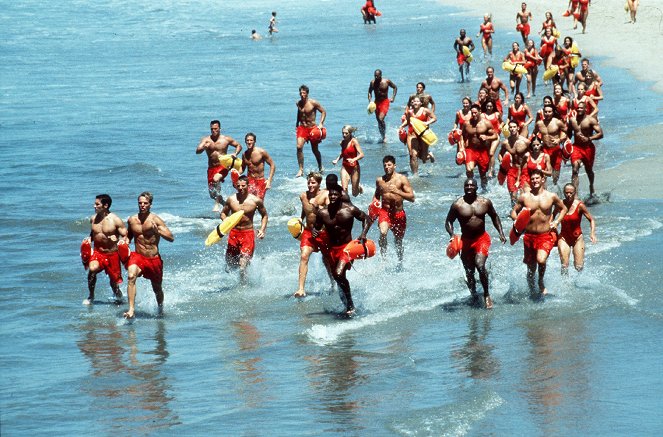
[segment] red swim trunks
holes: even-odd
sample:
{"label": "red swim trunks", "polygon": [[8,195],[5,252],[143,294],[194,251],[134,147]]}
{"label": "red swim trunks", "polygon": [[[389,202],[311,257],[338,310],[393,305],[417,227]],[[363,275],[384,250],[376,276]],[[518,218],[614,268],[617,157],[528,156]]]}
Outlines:
{"label": "red swim trunks", "polygon": [[382,208],[379,210],[378,221],[379,225],[384,222],[388,223],[391,230],[396,238],[403,238],[406,230],[407,220],[406,214],[404,210],[399,211],[395,212]]}
{"label": "red swim trunks", "polygon": [[228,244],[226,253],[226,257],[231,257],[237,260],[241,257],[245,257],[252,258],[255,247],[255,233],[253,229],[242,230],[232,229],[228,236]]}
{"label": "red swim trunks", "polygon": [[458,52],[457,55],[457,62],[459,66],[464,64],[465,63],[466,57],[463,53],[464,52]]}
{"label": "red swim trunks", "polygon": [[[519,170],[518,167],[511,165],[507,173],[506,180],[507,184],[507,188],[510,193],[517,192],[518,188],[522,188],[522,184],[523,176],[522,174],[520,176],[520,182],[518,186],[515,184],[518,180],[518,174]],[[526,170],[522,172],[522,173],[527,174]]]}
{"label": "red swim trunks", "polygon": [[329,254],[329,239],[328,235],[326,231],[320,231],[318,237],[313,237],[311,230],[305,228],[302,233],[301,238],[300,244],[300,248],[307,247],[313,248],[313,251],[317,252],[319,251],[325,256]]}
{"label": "red swim trunks", "polygon": [[306,142],[310,142],[312,144],[318,144],[321,142],[319,141],[315,141],[311,140],[311,132],[313,129],[317,129],[317,126],[314,126],[308,127],[300,125],[296,129],[296,137],[299,138],[305,138]]}
{"label": "red swim trunks", "polygon": [[572,163],[579,161],[583,161],[582,162],[586,169],[592,169],[594,164],[595,156],[595,145],[591,143],[580,145],[574,143],[573,151],[571,155],[571,159]]}
{"label": "red swim trunks", "polygon": [[519,31],[522,35],[526,37],[527,36],[530,34],[530,25],[529,23],[521,24],[523,23],[516,25],[516,30]]}
{"label": "red swim trunks", "polygon": [[121,273],[121,265],[118,251],[108,253],[97,251],[95,248],[89,262],[97,261],[109,277],[112,283],[121,284],[123,281]]}
{"label": "red swim trunks", "polygon": [[490,161],[489,150],[485,149],[478,150],[470,148],[465,148],[466,158],[466,163],[473,162],[479,169],[481,173],[487,173]]}
{"label": "red swim trunks", "polygon": [[256,178],[248,177],[248,192],[257,196],[264,200],[267,188],[266,187],[266,179],[262,178]]}
{"label": "red swim trunks", "polygon": [[221,181],[215,182],[213,178],[217,174],[221,174],[223,179],[228,173],[228,169],[221,165],[220,166],[212,167],[208,168],[207,173],[208,188],[210,195],[214,197],[220,194],[220,185]]}
{"label": "red swim trunks", "polygon": [[376,114],[382,114],[386,115],[388,112],[390,106],[390,102],[389,98],[387,98],[377,101],[378,100],[375,101],[376,107]]}
{"label": "red swim trunks", "polygon": [[141,270],[141,274],[144,278],[158,283],[162,283],[163,273],[163,263],[159,254],[153,257],[147,257],[136,252],[132,252],[127,265],[127,268],[134,264]]}
{"label": "red swim trunks", "polygon": [[329,258],[331,266],[334,268],[342,261],[346,263],[345,269],[349,269],[352,265],[352,261],[345,250],[347,243],[339,246],[331,247],[329,253]]}
{"label": "red swim trunks", "polygon": [[551,165],[553,170],[557,171],[561,170],[561,166],[563,161],[562,151],[560,147],[556,146],[551,148],[545,147],[543,148],[543,152],[547,154],[550,158]]}
{"label": "red swim trunks", "polygon": [[461,255],[461,259],[472,259],[478,254],[488,256],[491,243],[491,239],[488,233],[484,232],[483,234],[473,239],[469,238],[470,237],[461,236],[462,246]]}
{"label": "red swim trunks", "polygon": [[536,255],[538,250],[544,250],[549,255],[551,251],[555,246],[557,242],[557,235],[556,231],[552,230],[551,231],[538,234],[526,233],[523,235],[524,253],[523,263],[528,264],[536,263]]}

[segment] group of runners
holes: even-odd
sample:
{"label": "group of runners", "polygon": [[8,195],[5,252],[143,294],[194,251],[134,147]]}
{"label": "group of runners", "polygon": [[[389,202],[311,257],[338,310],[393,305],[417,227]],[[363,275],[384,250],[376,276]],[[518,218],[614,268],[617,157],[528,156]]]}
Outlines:
{"label": "group of runners", "polygon": [[[495,74],[493,67],[488,67],[476,98],[464,97],[448,139],[456,148],[456,163],[465,167],[464,194],[449,207],[445,227],[453,242],[455,221],[460,225],[460,254],[472,300],[480,305],[475,276],[477,272],[483,289],[483,306],[492,308],[486,264],[491,241],[486,229],[486,215],[490,218],[503,244],[507,239],[500,218],[489,198],[479,195],[475,172],[477,168],[481,187],[486,190],[488,179],[496,176],[500,184],[506,183],[512,202],[511,218],[515,220],[523,208],[529,210],[530,218],[522,233],[528,286],[532,296],[539,298],[547,293],[544,280],[548,256],[554,247],[558,247],[563,274],[567,273],[572,253],[575,269],[582,270],[584,263],[584,241],[580,223],[583,216],[590,222],[590,241],[596,242],[595,221],[578,195],[579,170],[583,165],[588,176],[590,198],[595,195],[593,167],[596,141],[604,136],[597,117],[602,81],[585,57],[577,74],[569,64],[569,76],[555,80],[553,96],[544,96],[541,110],[533,114],[511,73],[510,89]],[[309,88],[303,84],[299,89],[295,129],[298,176],[304,176],[304,145],[309,142],[319,171],[306,174],[307,189],[300,194],[302,224],[298,286],[294,297],[306,297],[306,280],[311,253],[320,252],[332,284],[338,286],[348,317],[355,312],[347,272],[353,261],[345,249],[351,239],[354,220],[363,223],[358,242],[365,244],[368,231],[374,222],[378,221],[380,253],[387,257],[387,237],[390,230],[393,234],[399,269],[404,261],[403,241],[407,223],[404,201],[415,202],[415,194],[407,176],[396,171],[396,157],[387,154],[382,160],[384,174],[376,178],[372,201],[366,213],[353,204],[349,195],[358,196],[363,190],[360,181],[360,161],[365,156],[350,124],[342,127],[341,153],[331,163],[341,163],[340,178],[334,173],[328,174],[323,188],[323,167],[319,145],[326,137],[326,110],[319,102],[309,97]],[[261,217],[257,238],[264,239],[268,221],[264,199],[273,182],[276,166],[268,151],[258,146],[256,135],[250,132],[244,136],[244,146],[231,137],[223,134],[218,119],[210,122],[210,134],[202,138],[196,148],[196,154],[206,153],[208,192],[222,221],[239,210],[245,213],[227,237],[226,262],[230,268],[238,269],[243,282],[255,248],[254,216],[257,211]],[[161,237],[173,242],[174,236],[160,217],[151,212],[152,194],[145,192],[138,195],[138,214],[129,218],[127,226],[110,209],[110,195],[96,196],[90,235],[94,250],[87,266],[89,295],[84,304],[93,303],[97,273],[105,270],[117,299],[123,298],[119,286],[122,281],[120,263],[124,261],[129,278],[127,319],[135,316],[136,277],[143,276],[151,281],[160,311],[163,305],[162,266],[158,248]],[[425,90],[425,83],[418,82],[415,93],[408,98],[399,128],[399,137],[408,151],[411,175],[417,175],[420,162],[436,162],[426,140],[413,127],[413,119],[419,120],[426,128],[437,121],[435,100]],[[374,111],[382,143],[386,141],[386,117],[397,94],[398,87],[377,69],[368,87],[369,112]],[[563,197],[547,189],[547,177],[557,187],[564,161],[572,164],[571,181],[562,187]],[[121,246],[134,239],[136,248],[127,259],[121,260]],[[219,159],[228,156],[242,161],[241,171],[232,173],[234,163],[223,165]],[[225,200],[222,194],[222,185],[229,175],[235,192]],[[463,30],[455,47],[470,45]],[[490,20],[487,15],[481,28],[484,33]],[[524,3],[521,16],[531,18]],[[484,38],[484,47],[488,52],[493,48]],[[517,54],[511,61],[520,62],[523,58]],[[510,91],[515,96],[509,105]]]}

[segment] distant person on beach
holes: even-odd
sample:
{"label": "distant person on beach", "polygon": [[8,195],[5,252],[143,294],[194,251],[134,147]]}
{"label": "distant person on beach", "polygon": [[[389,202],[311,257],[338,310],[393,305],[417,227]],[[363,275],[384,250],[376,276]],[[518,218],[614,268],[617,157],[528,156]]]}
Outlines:
{"label": "distant person on beach", "polygon": [[396,158],[391,155],[386,155],[383,159],[383,164],[384,174],[376,179],[376,187],[373,199],[377,199],[381,205],[378,212],[378,222],[380,233],[379,243],[382,256],[386,258],[387,250],[387,235],[390,229],[394,236],[394,240],[398,262],[398,269],[402,268],[403,257],[404,253],[403,248],[403,239],[406,231],[407,219],[403,204],[404,200],[415,202],[415,196],[409,180],[406,176],[400,173],[396,172]]}
{"label": "distant person on beach", "polygon": [[[520,49],[518,42],[512,42],[512,49],[507,55],[504,60],[516,66],[520,65],[524,67],[526,62],[525,55]],[[513,94],[520,92],[520,86],[522,79],[522,74],[517,73],[514,71],[509,71],[510,83],[510,87]]]}
{"label": "distant person on beach", "polygon": [[521,11],[518,12],[516,16],[516,23],[517,21],[516,30],[522,35],[523,44],[527,44],[528,37],[531,31],[529,22],[532,18],[532,13],[527,9],[527,5],[524,1],[521,5]]}
{"label": "distant person on beach", "polygon": [[[247,148],[242,157],[242,172],[247,169],[248,185],[248,192],[257,196],[264,200],[266,191],[270,189],[276,169],[273,159],[268,152],[264,149],[256,146],[256,135],[250,132],[245,135],[245,144]],[[265,164],[269,165],[270,169],[268,178],[266,180],[264,174]]]}
{"label": "distant person on beach", "polygon": [[579,6],[579,0],[569,0],[568,4],[567,9],[563,14],[564,17],[567,17],[571,15],[573,16],[573,21],[574,25],[573,29],[577,29],[577,22],[579,14],[578,12]]}
{"label": "distant person on beach", "polygon": [[500,90],[504,92],[504,104],[508,106],[509,96],[509,91],[503,82],[495,76],[493,67],[486,67],[486,79],[481,83],[480,88],[485,88],[488,92],[488,97],[493,100],[496,110],[502,114],[504,114],[503,104],[500,98]]}
{"label": "distant person on beach", "polygon": [[[323,128],[326,117],[326,111],[319,102],[309,98],[309,88],[305,85],[301,85],[299,89],[300,100],[296,102],[297,109],[296,130],[297,157],[299,169],[296,177],[302,177],[304,170],[304,160],[303,147],[306,142],[310,142],[312,151],[316,159],[319,172],[323,171],[321,154],[318,147],[320,143],[324,138]],[[316,125],[316,112],[320,112],[320,120]]]}
{"label": "distant person on beach", "polygon": [[570,118],[570,129],[574,138],[573,151],[571,155],[571,159],[573,167],[572,174],[572,184],[577,191],[579,182],[579,170],[582,164],[585,168],[589,183],[590,198],[595,196],[593,167],[594,163],[596,150],[593,141],[603,138],[603,132],[598,119],[592,116],[586,114],[586,106],[583,102],[578,105],[575,117]]}
{"label": "distant person on beach", "polygon": [[490,199],[477,195],[477,180],[467,178],[464,184],[464,195],[460,197],[451,205],[445,221],[445,229],[453,239],[454,231],[453,223],[458,219],[461,229],[461,239],[462,243],[461,258],[466,275],[467,284],[474,303],[478,303],[479,299],[476,288],[475,270],[479,271],[479,278],[484,292],[483,296],[485,309],[493,309],[493,303],[489,293],[489,276],[485,265],[491,244],[491,239],[485,228],[485,216],[489,215],[502,243],[506,242],[500,219]]}
{"label": "distant person on beach", "polygon": [[112,200],[108,194],[100,194],[95,197],[94,208],[95,214],[90,217],[91,230],[89,240],[94,248],[87,266],[89,270],[87,279],[89,293],[88,298],[83,301],[83,305],[90,305],[94,302],[97,274],[103,270],[109,276],[110,286],[118,302],[122,300],[122,294],[119,286],[123,281],[121,273],[121,265],[118,250],[118,244],[121,240],[126,244],[127,230],[123,221],[115,214],[110,211]]}
{"label": "distant person on beach", "polygon": [[[382,77],[382,71],[378,68],[374,73],[374,79],[370,82],[368,90],[368,101],[371,102],[374,92],[375,97],[374,101],[376,106],[375,115],[377,121],[382,143],[385,143],[386,127],[385,118],[388,112],[390,104],[394,102],[397,92],[397,87],[391,80]],[[389,99],[389,88],[393,88],[393,93],[391,99]]]}
{"label": "distant person on beach", "polygon": [[527,46],[524,52],[526,61],[524,66],[527,70],[527,94],[526,99],[536,95],[536,82],[538,74],[538,66],[542,63],[542,59],[537,51],[535,43],[531,38],[527,42]]}
{"label": "distant person on beach", "polygon": [[270,36],[274,35],[272,34],[274,33],[278,33],[278,30],[276,26],[277,22],[276,16],[277,14],[274,10],[271,14],[271,17],[269,21],[268,30]]}
{"label": "distant person on beach", "polygon": [[348,188],[351,183],[352,186],[352,195],[356,197],[363,192],[360,182],[360,178],[361,172],[359,160],[363,158],[364,154],[358,141],[352,134],[358,129],[349,125],[345,125],[342,129],[342,140],[340,141],[341,151],[340,155],[331,163],[335,166],[342,158],[341,177],[341,184],[344,191],[348,193]]}
{"label": "distant person on beach", "polygon": [[248,177],[243,175],[239,177],[236,186],[237,193],[229,197],[221,213],[221,219],[224,220],[232,214],[240,210],[244,210],[244,214],[239,223],[232,229],[228,235],[228,242],[226,254],[226,261],[228,268],[233,269],[239,268],[240,274],[240,283],[246,284],[246,270],[253,256],[255,247],[255,238],[256,234],[254,230],[253,218],[256,211],[258,211],[262,218],[260,227],[256,235],[260,239],[264,238],[268,220],[268,215],[262,199],[248,192]]}
{"label": "distant person on beach", "polygon": [[[471,52],[476,48],[471,38],[467,37],[465,29],[460,29],[459,37],[455,39],[453,46],[456,52],[456,59],[459,66],[459,70],[461,77],[461,83],[465,82],[465,76],[468,76],[468,82],[469,80],[470,61],[468,60],[469,56],[465,53],[464,49],[465,47]],[[465,68],[465,73],[463,73],[463,65]]]}
{"label": "distant person on beach", "polygon": [[202,138],[196,149],[196,154],[206,153],[208,158],[208,167],[207,174],[209,197],[215,200],[215,205],[213,211],[219,211],[224,202],[221,189],[221,184],[225,179],[229,170],[219,163],[220,156],[227,154],[228,149],[231,145],[235,147],[235,151],[232,155],[236,157],[241,152],[242,146],[231,137],[222,135],[219,120],[212,120],[210,124],[211,134]]}
{"label": "distant person on beach", "polygon": [[415,118],[421,121],[426,126],[436,122],[437,118],[431,110],[423,107],[420,98],[416,97],[412,99],[410,108],[406,110],[405,118],[400,127],[402,129],[408,126],[406,142],[410,158],[410,167],[413,175],[417,175],[419,166],[419,158],[425,163],[429,161],[434,162],[435,158],[429,151],[429,145],[425,142],[421,136],[417,134],[412,125],[411,119]]}
{"label": "distant person on beach", "polygon": [[424,82],[418,82],[416,85],[416,93],[411,95],[408,100],[407,107],[410,107],[413,99],[417,96],[421,101],[423,107],[429,109],[435,114],[436,109],[436,105],[434,100],[432,96],[425,92],[426,86]]}
{"label": "distant person on beach", "polygon": [[365,4],[360,9],[363,18],[364,24],[376,24],[376,16],[380,16],[381,14],[376,8],[373,0],[367,0]]}
{"label": "distant person on beach", "polygon": [[543,152],[549,155],[553,170],[552,181],[554,185],[557,185],[560,176],[561,166],[563,160],[561,148],[567,138],[567,124],[554,116],[555,109],[553,105],[546,105],[543,109],[543,119],[536,122],[533,132],[533,136],[540,136],[543,146]]}
{"label": "distant person on beach", "polygon": [[542,27],[538,34],[542,36],[545,32],[545,30],[549,28],[554,31],[557,27],[555,22],[553,18],[552,12],[546,10],[545,14],[545,18],[542,24]]}
{"label": "distant person on beach", "polygon": [[355,309],[351,294],[351,287],[346,274],[353,264],[349,256],[344,250],[352,238],[352,229],[355,218],[363,223],[363,228],[359,240],[365,242],[367,233],[371,223],[366,214],[351,203],[343,201],[343,191],[341,186],[336,183],[327,183],[327,188],[329,199],[329,204],[317,212],[313,235],[317,238],[324,226],[328,233],[330,246],[329,258],[333,276],[342,294],[341,297],[345,306],[345,315],[349,317],[354,314]]}
{"label": "distant person on beach", "polygon": [[[531,190],[520,195],[511,213],[511,219],[516,220],[518,213],[524,208],[528,208],[531,215],[523,236],[524,257],[523,261],[527,266],[527,280],[531,297],[535,298],[544,296],[547,292],[544,280],[548,256],[557,243],[557,237],[556,228],[563,219],[567,212],[567,208],[557,195],[546,190],[544,186],[545,179],[541,170],[535,169],[530,172],[530,180]],[[553,221],[553,206],[558,212],[557,218]],[[536,288],[535,277],[538,269],[538,293]]]}
{"label": "distant person on beach", "polygon": [[492,22],[492,16],[489,14],[484,14],[484,20],[480,27],[479,34],[478,32],[477,37],[482,36],[481,42],[484,53],[484,59],[492,56],[493,39],[492,35],[495,31],[494,26]]}
{"label": "distant person on beach", "polygon": [[163,264],[158,248],[161,237],[170,242],[174,242],[174,236],[163,220],[157,215],[151,212],[153,196],[150,192],[143,192],[138,197],[138,213],[128,219],[128,241],[134,240],[134,250],[131,254],[127,264],[128,285],[127,290],[129,309],[124,313],[124,317],[130,319],[134,317],[135,311],[136,281],[138,277],[142,276],[151,281],[152,288],[156,298],[159,314],[162,314],[164,297],[162,288],[163,270]]}
{"label": "distant person on beach", "polygon": [[260,34],[259,35],[255,29],[251,31],[251,39],[254,40],[258,40],[262,39],[262,36]]}
{"label": "distant person on beach", "polygon": [[[582,33],[584,34],[586,31],[587,21],[591,0],[579,0],[578,19],[582,26]],[[574,25],[574,30],[576,27]]]}
{"label": "distant person on beach", "polygon": [[487,189],[487,172],[489,168],[490,160],[489,152],[493,141],[498,139],[498,133],[493,130],[492,124],[481,116],[481,109],[478,105],[473,104],[470,110],[471,116],[468,122],[463,123],[462,127],[461,148],[465,153],[466,174],[468,179],[474,179],[474,168],[478,166],[481,184],[483,190]]}
{"label": "distant person on beach", "polygon": [[575,269],[579,272],[583,270],[585,246],[581,225],[582,216],[585,216],[590,223],[590,239],[592,243],[596,243],[595,222],[584,203],[576,197],[576,188],[571,183],[564,185],[564,198],[563,203],[567,209],[567,213],[561,221],[561,231],[558,238],[558,248],[560,259],[562,275],[568,275],[571,251],[573,252],[574,262]]}
{"label": "distant person on beach", "polygon": [[636,17],[637,11],[639,4],[639,0],[627,0],[627,5],[628,11],[630,15],[630,19],[629,23],[635,23],[636,21]]}
{"label": "distant person on beach", "polygon": [[320,252],[323,258],[323,262],[328,271],[330,278],[333,281],[328,259],[329,251],[329,238],[325,229],[320,230],[317,237],[313,237],[312,231],[316,220],[317,210],[323,206],[318,204],[315,200],[321,192],[320,186],[322,181],[322,175],[317,172],[310,172],[307,177],[307,191],[300,194],[300,199],[302,206],[301,217],[304,221],[304,227],[300,239],[300,257],[298,281],[298,288],[293,297],[302,298],[306,296],[305,285],[307,275],[310,256],[313,252]]}

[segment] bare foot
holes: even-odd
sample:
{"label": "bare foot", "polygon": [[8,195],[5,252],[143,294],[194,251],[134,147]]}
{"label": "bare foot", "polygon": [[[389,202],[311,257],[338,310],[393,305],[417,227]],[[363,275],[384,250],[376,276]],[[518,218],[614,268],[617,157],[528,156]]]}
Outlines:
{"label": "bare foot", "polygon": [[485,308],[487,309],[491,309],[493,308],[493,304],[492,300],[490,296],[484,296]]}
{"label": "bare foot", "polygon": [[548,292],[546,288],[544,287],[540,289],[540,291],[541,295],[545,295],[549,293]]}
{"label": "bare foot", "polygon": [[301,168],[296,175],[295,177],[302,177],[303,175],[303,171]]}
{"label": "bare foot", "polygon": [[433,154],[429,152],[427,158],[431,163],[435,163],[435,159],[436,160],[434,155]]}
{"label": "bare foot", "polygon": [[355,315],[355,310],[353,307],[352,309],[348,309],[345,313],[345,315],[349,318]]}
{"label": "bare foot", "polygon": [[83,300],[82,304],[87,306],[92,305],[93,301],[94,300],[90,298],[86,298],[88,299]]}
{"label": "bare foot", "polygon": [[217,212],[221,211],[221,207],[219,203],[217,203],[219,202],[215,203],[213,210],[211,211],[216,212]]}
{"label": "bare foot", "polygon": [[124,316],[125,319],[131,319],[135,317],[134,310],[132,309],[128,310],[130,311],[125,312],[123,316]]}
{"label": "bare foot", "polygon": [[297,298],[301,298],[306,297],[306,293],[305,290],[298,290],[292,295]]}

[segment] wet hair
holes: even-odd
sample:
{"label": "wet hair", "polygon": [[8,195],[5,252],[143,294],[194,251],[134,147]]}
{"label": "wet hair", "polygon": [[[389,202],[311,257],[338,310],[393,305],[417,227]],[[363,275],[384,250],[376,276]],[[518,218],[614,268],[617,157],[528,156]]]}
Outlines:
{"label": "wet hair", "polygon": [[273,11],[272,14],[272,16],[276,16],[277,15],[276,11]]}
{"label": "wet hair", "polygon": [[356,130],[357,132],[357,128],[353,126],[348,124],[349,125],[344,125],[342,128],[342,130],[346,130],[351,134],[353,134]]}
{"label": "wet hair", "polygon": [[426,86],[424,83],[425,82],[418,82],[417,85],[421,85],[424,90],[425,90]]}
{"label": "wet hair", "polygon": [[384,163],[388,162],[392,162],[394,165],[396,162],[396,160],[394,156],[392,155],[385,155],[382,161]]}
{"label": "wet hair", "polygon": [[142,197],[145,197],[151,205],[153,202],[153,194],[147,191],[143,191],[145,192],[140,193],[138,197],[139,200],[141,196]]}
{"label": "wet hair", "polygon": [[533,168],[535,169],[529,170],[530,176],[530,177],[536,174],[539,174],[542,178],[545,177],[545,176],[542,170],[537,168]]}
{"label": "wet hair", "polygon": [[100,194],[96,196],[95,199],[99,199],[102,205],[107,205],[107,207],[109,210],[112,204],[112,200],[111,197],[107,194]]}
{"label": "wet hair", "polygon": [[220,121],[218,120],[213,120],[210,122],[210,126],[217,124],[220,128]]}
{"label": "wet hair", "polygon": [[247,183],[248,185],[248,176],[244,175],[241,175],[240,177],[239,175],[238,182],[240,181],[243,181]]}
{"label": "wet hair", "polygon": [[481,108],[482,112],[486,113],[486,107],[488,103],[491,103],[493,105],[493,109],[497,108],[496,107],[495,102],[490,98],[488,98],[482,103]]}
{"label": "wet hair", "polygon": [[465,96],[461,101],[463,102],[466,101],[471,104],[472,104],[472,101],[469,96]]}
{"label": "wet hair", "polygon": [[564,41],[565,43],[567,39],[568,39],[571,45],[572,45],[574,41],[572,37],[568,36],[567,35],[564,39]]}
{"label": "wet hair", "polygon": [[494,68],[492,66],[488,66],[490,67],[487,67],[485,71],[486,71],[487,74],[489,70],[493,70],[494,73]]}
{"label": "wet hair", "polygon": [[475,178],[468,178],[464,181],[464,185],[471,183],[476,187],[478,186],[477,182]]}
{"label": "wet hair", "polygon": [[248,137],[252,137],[256,142],[257,138],[256,135],[252,132],[250,132],[245,135],[245,141]]}
{"label": "wet hair", "polygon": [[479,111],[481,111],[481,107],[477,104],[476,103],[471,105],[471,109],[475,109],[475,108]]}
{"label": "wet hair", "polygon": [[332,184],[334,183],[338,183],[338,176],[336,175],[337,174],[331,173],[326,176],[325,181],[326,185]]}
{"label": "wet hair", "polygon": [[309,92],[309,87],[303,84],[299,87],[299,91],[305,90],[308,94]]}
{"label": "wet hair", "polygon": [[565,191],[567,187],[569,187],[573,188],[575,194],[576,190],[577,192],[575,185],[572,184],[574,183],[566,183],[563,187],[563,192]]}
{"label": "wet hair", "polygon": [[307,180],[313,178],[319,185],[322,181],[322,177],[321,173],[317,172],[313,171],[315,172],[310,172],[307,176]]}
{"label": "wet hair", "polygon": [[515,97],[520,96],[523,103],[524,104],[526,100],[525,101],[525,97],[523,93],[521,92],[517,92],[515,95],[514,99],[515,101]]}
{"label": "wet hair", "polygon": [[556,110],[555,106],[550,104],[551,105],[547,104],[543,106],[543,109],[550,108],[551,108],[551,109],[553,113],[553,115],[555,114]]}
{"label": "wet hair", "polygon": [[380,69],[376,69],[374,72],[374,74],[378,74],[378,72],[380,76],[382,75],[382,71]]}
{"label": "wet hair", "polygon": [[553,97],[552,97],[548,95],[544,96],[543,98],[544,106],[545,104],[546,99],[549,99],[551,103],[552,102],[554,101]]}

